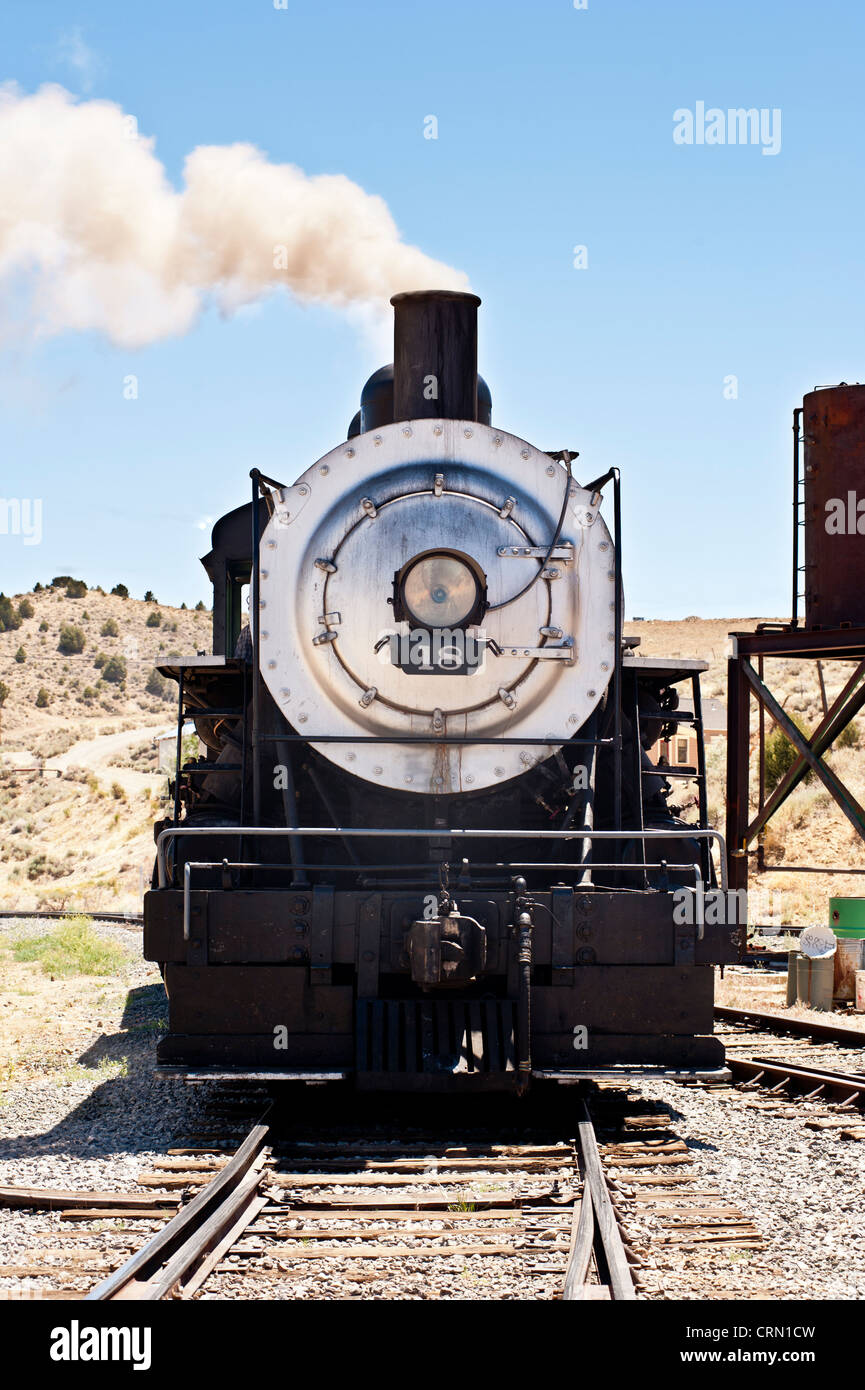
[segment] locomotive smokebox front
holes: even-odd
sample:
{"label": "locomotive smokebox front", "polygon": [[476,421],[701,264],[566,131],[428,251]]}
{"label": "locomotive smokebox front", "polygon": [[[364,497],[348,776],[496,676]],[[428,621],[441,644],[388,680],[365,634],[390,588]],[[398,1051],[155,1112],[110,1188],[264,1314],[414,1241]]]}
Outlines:
{"label": "locomotive smokebox front", "polygon": [[[582,488],[571,477],[569,456],[555,457],[477,418],[487,412],[488,392],[479,393],[477,369],[477,296],[447,291],[395,295],[393,422],[354,434],[279,494],[261,546],[261,671],[279,710],[292,728],[307,736],[315,729],[331,741],[311,745],[346,772],[393,791],[438,795],[479,792],[515,778],[552,756],[577,733],[602,698],[615,666],[615,564],[610,537],[599,511],[601,495]],[[376,384],[376,418],[381,418],[386,382]],[[485,740],[477,743],[449,743],[450,738]]]}

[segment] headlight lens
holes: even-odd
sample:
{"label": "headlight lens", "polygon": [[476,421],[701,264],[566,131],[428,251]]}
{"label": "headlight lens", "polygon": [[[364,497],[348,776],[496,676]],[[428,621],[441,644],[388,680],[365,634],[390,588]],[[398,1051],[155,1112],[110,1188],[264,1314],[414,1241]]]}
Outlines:
{"label": "headlight lens", "polygon": [[444,553],[434,553],[419,558],[406,572],[402,586],[402,599],[410,618],[422,626],[433,628],[454,628],[465,622],[476,608],[479,597],[478,580],[469,565],[452,555]]}

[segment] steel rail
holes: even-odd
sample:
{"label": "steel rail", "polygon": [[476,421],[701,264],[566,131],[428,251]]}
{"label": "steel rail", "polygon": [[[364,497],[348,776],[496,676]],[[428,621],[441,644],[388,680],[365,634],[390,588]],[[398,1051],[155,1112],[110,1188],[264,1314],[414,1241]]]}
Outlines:
{"label": "steel rail", "polygon": [[143,921],[141,914],[125,913],[113,913],[83,908],[71,909],[63,910],[0,910],[0,919],[25,919],[34,918],[38,919],[61,920],[74,916],[86,916],[95,921],[100,921],[140,925]]}
{"label": "steel rail", "polygon": [[815,1097],[819,1092],[827,1091],[839,1097],[844,1105],[856,1103],[860,1108],[865,1106],[865,1076],[857,1076],[818,1068],[802,1067],[774,1058],[727,1056],[726,1063],[735,1079],[746,1083],[761,1084],[776,1092],[787,1086]]}
{"label": "steel rail", "polygon": [[752,1024],[780,1034],[787,1033],[797,1036],[811,1037],[844,1044],[853,1047],[865,1048],[865,1030],[851,1029],[825,1022],[786,1017],[782,1015],[715,1005],[715,1016],[718,1020],[745,1025]]}
{"label": "steel rail", "polygon": [[264,1121],[272,1107],[268,1106],[261,1119],[251,1130],[225,1167],[178,1213],[132,1257],[86,1295],[87,1301],[110,1301],[118,1299],[136,1299],[142,1301],[159,1301],[167,1296],[232,1227],[254,1196],[261,1179],[261,1173],[253,1167],[271,1136],[270,1126]]}
{"label": "steel rail", "polygon": [[637,1295],[606,1179],[593,1125],[585,1100],[578,1101],[578,1142],[583,1182],[582,1196],[575,1214],[570,1253],[562,1297],[564,1301],[577,1301],[591,1298],[597,1286],[588,1282],[593,1253],[601,1283],[612,1301],[634,1301]]}

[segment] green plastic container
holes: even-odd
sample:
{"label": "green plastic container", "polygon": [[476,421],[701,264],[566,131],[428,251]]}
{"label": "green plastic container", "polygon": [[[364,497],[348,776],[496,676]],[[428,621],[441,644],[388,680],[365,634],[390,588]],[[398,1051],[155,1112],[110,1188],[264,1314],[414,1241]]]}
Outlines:
{"label": "green plastic container", "polygon": [[865,897],[831,897],[830,902],[830,925],[836,937],[840,939],[865,939]]}

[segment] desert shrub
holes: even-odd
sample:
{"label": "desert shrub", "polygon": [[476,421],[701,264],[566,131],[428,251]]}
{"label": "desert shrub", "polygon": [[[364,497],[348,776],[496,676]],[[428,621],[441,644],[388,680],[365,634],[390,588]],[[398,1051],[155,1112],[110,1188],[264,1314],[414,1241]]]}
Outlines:
{"label": "desert shrub", "polygon": [[203,612],[207,610],[203,601],[199,600],[195,607],[194,611],[199,612]]}
{"label": "desert shrub", "polygon": [[102,675],[103,680],[115,684],[119,684],[125,681],[127,673],[127,667],[125,659],[119,656],[113,656],[107,660],[103,668]]}
{"label": "desert shrub", "polygon": [[10,687],[0,680],[0,707],[2,707],[10,694]]}
{"label": "desert shrub", "polygon": [[96,669],[102,669],[106,664],[108,660],[108,655],[100,650],[93,659],[93,664]]}
{"label": "desert shrub", "polygon": [[154,667],[150,672],[146,684],[145,689],[147,693],[158,698],[165,698],[169,690],[169,682],[162,676],[158,670]]}
{"label": "desert shrub", "polygon": [[46,708],[50,703],[50,697],[49,693],[44,687],[40,687],[36,697],[35,704],[37,708]]}
{"label": "desert shrub", "polygon": [[70,624],[65,624],[61,626],[58,643],[58,649],[65,654],[78,654],[84,650],[86,643],[85,634],[80,627]]}
{"label": "desert shrub", "polygon": [[129,599],[129,590],[124,584],[119,583],[111,589],[111,595],[120,597],[124,599]]}
{"label": "desert shrub", "polygon": [[39,632],[42,633],[49,631],[49,625],[47,621],[44,620],[39,623]]}
{"label": "desert shrub", "polygon": [[23,619],[28,619],[34,616],[35,609],[31,601],[26,597],[18,604],[18,610],[19,616]]}
{"label": "desert shrub", "polygon": [[56,976],[66,976],[79,974],[103,976],[119,974],[130,959],[128,954],[120,947],[99,937],[93,928],[89,918],[78,915],[63,921],[51,932],[40,936],[18,939],[13,946],[15,960],[19,962],[40,961],[43,972]]}
{"label": "desert shrub", "polygon": [[104,637],[117,637],[119,634],[119,628],[117,622],[112,618],[108,618],[103,624],[100,630],[100,635]]}
{"label": "desert shrub", "polygon": [[17,664],[23,664],[26,660],[26,650],[20,645],[15,654],[14,659]]}
{"label": "desert shrub", "polygon": [[26,871],[28,880],[34,881],[43,878],[55,878],[63,876],[67,871],[63,865],[51,860],[44,853],[30,859]]}
{"label": "desert shrub", "polygon": [[854,748],[859,746],[860,736],[860,729],[854,720],[844,728],[835,741],[833,745],[836,749]]}
{"label": "desert shrub", "polygon": [[91,685],[86,685],[82,692],[82,699],[89,702],[96,698],[96,691]]}
{"label": "desert shrub", "polygon": [[[775,725],[767,737],[765,743],[765,777],[767,790],[771,792],[780,782],[799,757],[798,752],[780,727]],[[794,717],[793,722],[800,731],[806,733]],[[813,775],[809,770],[804,780],[808,781]]]}
{"label": "desert shrub", "polygon": [[21,625],[22,620],[18,611],[7,596],[0,592],[0,631],[13,631],[18,629]]}
{"label": "desert shrub", "polygon": [[157,601],[154,594],[151,590],[147,590],[144,595],[144,601],[150,603],[156,603]]}
{"label": "desert shrub", "polygon": [[112,795],[115,800],[121,800],[125,799],[125,791],[121,784],[115,781],[111,785],[111,791]]}
{"label": "desert shrub", "polygon": [[162,616],[159,610],[155,610],[149,614],[146,621],[146,626],[150,628],[160,627],[162,620]]}
{"label": "desert shrub", "polygon": [[74,599],[85,597],[88,589],[85,581],[72,579],[65,586],[67,597]]}

